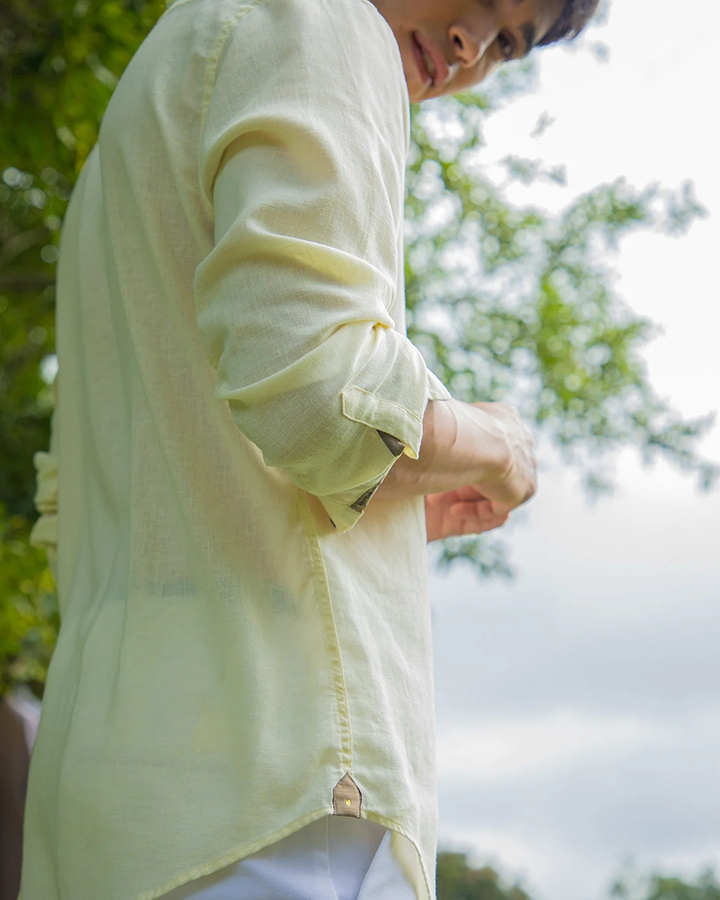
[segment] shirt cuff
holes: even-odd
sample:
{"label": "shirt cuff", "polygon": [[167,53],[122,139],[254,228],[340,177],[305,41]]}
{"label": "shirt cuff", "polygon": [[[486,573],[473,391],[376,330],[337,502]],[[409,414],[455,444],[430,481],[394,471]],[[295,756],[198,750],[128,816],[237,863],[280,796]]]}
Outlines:
{"label": "shirt cuff", "polygon": [[318,498],[325,509],[332,524],[338,533],[343,533],[351,528],[361,517],[369,501],[392,467],[394,459],[380,477],[357,488],[342,494],[334,494],[330,496],[322,496]]}
{"label": "shirt cuff", "polygon": [[388,451],[391,455],[384,470],[368,481],[348,491],[326,495],[318,495],[333,525],[340,534],[348,530],[360,519],[372,496],[388,474],[394,463],[403,453],[413,459],[418,459],[422,438],[422,418],[428,400],[451,400],[450,393],[435,375],[426,369],[427,379],[425,393],[425,402],[418,414],[399,403],[354,385],[346,388],[341,394],[342,412],[345,417],[373,428],[380,439],[377,443],[377,452],[383,455]]}

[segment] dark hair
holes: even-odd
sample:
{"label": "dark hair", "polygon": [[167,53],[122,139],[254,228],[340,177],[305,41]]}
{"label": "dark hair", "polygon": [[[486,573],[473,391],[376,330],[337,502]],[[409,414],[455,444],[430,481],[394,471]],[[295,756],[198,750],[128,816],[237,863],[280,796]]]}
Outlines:
{"label": "dark hair", "polygon": [[564,7],[558,19],[536,46],[544,46],[565,39],[572,39],[577,37],[597,11],[600,0],[565,0]]}

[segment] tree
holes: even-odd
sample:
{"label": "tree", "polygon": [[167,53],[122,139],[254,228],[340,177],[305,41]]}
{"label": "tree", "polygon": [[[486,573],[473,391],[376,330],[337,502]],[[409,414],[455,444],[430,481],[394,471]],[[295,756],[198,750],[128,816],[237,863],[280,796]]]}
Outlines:
{"label": "tree", "polygon": [[611,896],[625,900],[720,900],[720,883],[716,879],[714,869],[709,868],[699,873],[690,883],[678,877],[656,872],[641,877],[632,871],[625,873],[614,882],[611,889]]}
{"label": "tree", "polygon": [[[508,885],[495,870],[487,866],[476,869],[469,865],[466,853],[440,851],[437,858],[437,900],[531,900],[518,883]],[[701,872],[692,881],[686,881],[676,876],[665,875],[655,872],[642,876],[631,870],[626,871],[612,883],[609,896],[621,900],[720,900],[720,885],[712,869]]]}
{"label": "tree", "polygon": [[440,851],[437,858],[437,900],[531,900],[518,884],[507,887],[493,868],[486,866],[479,869],[472,868],[468,863],[466,854],[444,851]]}
{"label": "tree", "polygon": [[[588,491],[610,488],[606,464],[616,450],[632,444],[648,459],[659,454],[697,475],[705,488],[715,479],[716,469],[698,458],[694,446],[712,420],[685,420],[655,396],[637,352],[652,333],[651,322],[637,317],[615,296],[602,252],[635,228],[654,227],[681,234],[702,211],[688,184],[675,193],[655,187],[638,190],[620,180],[577,198],[558,218],[510,204],[482,168],[483,125],[488,115],[531,82],[532,69],[511,66],[484,91],[414,109],[412,149],[408,172],[406,273],[409,335],[422,350],[432,368],[460,399],[512,399],[582,473]],[[0,10],[0,106],[5,127],[0,130],[0,514],[0,673],[0,693],[19,681],[28,682],[39,697],[58,624],[54,587],[43,553],[26,541],[35,519],[33,454],[48,447],[54,369],[54,269],[63,214],[75,180],[96,138],[102,114],[120,75],[142,39],[165,9],[164,0],[9,0]],[[485,537],[446,541],[440,565],[468,561],[483,575],[510,573],[502,543]],[[544,171],[536,160],[507,159],[509,178],[562,180],[561,171]]]}
{"label": "tree", "polygon": [[[579,471],[584,489],[593,496],[613,489],[611,462],[620,447],[635,446],[646,464],[659,455],[697,476],[702,489],[709,489],[717,478],[718,468],[700,459],[694,448],[699,438],[712,426],[712,416],[687,421],[655,394],[638,351],[654,333],[653,323],[634,314],[613,289],[613,274],[608,262],[623,237],[639,228],[652,228],[669,235],[682,235],[696,217],[705,214],[688,181],[676,192],[654,185],[638,190],[621,178],[575,198],[559,216],[510,205],[482,167],[483,127],[487,117],[533,75],[517,69],[491,91],[427,104],[413,116],[413,145],[408,177],[406,274],[409,334],[440,378],[460,400],[509,399],[549,437],[568,465]],[[503,542],[485,536],[447,541],[439,562],[442,567],[464,558],[485,574],[510,574]],[[509,179],[563,181],[561,170],[544,170],[539,161],[510,157],[504,162]]]}

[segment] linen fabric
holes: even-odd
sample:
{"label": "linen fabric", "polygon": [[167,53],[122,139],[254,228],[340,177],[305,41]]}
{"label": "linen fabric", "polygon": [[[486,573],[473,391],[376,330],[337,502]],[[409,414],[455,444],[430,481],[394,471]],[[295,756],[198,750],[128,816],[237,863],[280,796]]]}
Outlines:
{"label": "linen fabric", "polygon": [[376,823],[363,819],[334,816],[324,816],[289,836],[232,865],[175,889],[160,900],[417,900],[417,895],[390,851],[390,832]]}
{"label": "linen fabric", "polygon": [[367,0],[178,0],[160,18],[119,81],[71,198],[61,235],[57,290],[57,395],[49,451],[36,454],[38,519],[32,537],[56,566],[61,628],[49,671],[29,776],[20,900],[149,900],[243,858],[330,813],[358,815],[390,828],[390,847],[420,898],[433,898],[436,834],[433,681],[423,499],[369,499],[396,459],[396,446],[417,457],[427,399],[450,397],[406,336],[403,275],[404,170],[409,138],[409,103],[397,44],[385,20]]}

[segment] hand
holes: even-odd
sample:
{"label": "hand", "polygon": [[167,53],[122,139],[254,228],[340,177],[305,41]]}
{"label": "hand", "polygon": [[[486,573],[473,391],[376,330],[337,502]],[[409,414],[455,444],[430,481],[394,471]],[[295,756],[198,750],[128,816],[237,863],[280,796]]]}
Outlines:
{"label": "hand", "polygon": [[507,506],[508,511],[528,501],[537,492],[537,474],[538,462],[534,452],[534,439],[532,433],[522,420],[517,410],[509,404],[498,402],[478,402],[471,405],[481,409],[495,421],[504,432],[507,444],[509,464],[506,470],[499,476],[475,485],[480,495],[492,501],[499,501]]}
{"label": "hand", "polygon": [[452,536],[459,536],[480,533],[503,526],[509,517],[510,505],[498,501],[489,500],[475,486],[469,485],[453,491],[425,495],[426,529],[428,542]]}
{"label": "hand", "polygon": [[[480,504],[471,508],[453,509],[453,504],[459,500],[477,503],[483,500],[504,504],[502,515],[530,499],[536,491],[537,463],[533,451],[533,436],[514,407],[504,403],[483,403],[469,404],[451,399],[444,401],[429,400],[423,419],[423,436],[419,459],[412,459],[404,454],[398,458],[376,492],[377,499],[402,499],[409,496],[448,494],[446,500],[434,499],[429,504],[432,540],[444,534],[467,534],[499,526],[493,517],[498,515],[498,508]],[[453,492],[474,486],[474,494],[458,495]]]}

